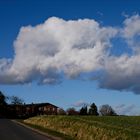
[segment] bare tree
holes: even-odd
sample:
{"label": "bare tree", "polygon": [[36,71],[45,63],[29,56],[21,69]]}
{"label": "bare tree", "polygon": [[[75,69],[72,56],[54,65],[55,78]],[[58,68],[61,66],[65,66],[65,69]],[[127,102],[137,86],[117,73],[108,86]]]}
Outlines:
{"label": "bare tree", "polygon": [[11,96],[10,98],[9,96],[10,103],[16,105],[22,105],[24,103],[23,99],[20,98],[16,96]]}
{"label": "bare tree", "polygon": [[113,109],[112,107],[107,104],[106,105],[102,105],[100,109],[100,112],[102,116],[112,116],[117,115]]}

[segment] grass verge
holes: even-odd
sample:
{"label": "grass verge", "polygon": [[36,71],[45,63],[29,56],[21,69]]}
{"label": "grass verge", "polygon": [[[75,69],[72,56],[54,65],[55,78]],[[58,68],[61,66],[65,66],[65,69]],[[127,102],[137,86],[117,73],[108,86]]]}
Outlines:
{"label": "grass verge", "polygon": [[75,140],[75,139],[65,134],[61,133],[57,131],[42,127],[42,126],[37,125],[24,122],[24,120],[16,120],[16,121],[21,123],[24,124],[24,125],[34,129],[38,131],[36,132],[43,132],[43,134],[45,134],[49,137],[54,140]]}

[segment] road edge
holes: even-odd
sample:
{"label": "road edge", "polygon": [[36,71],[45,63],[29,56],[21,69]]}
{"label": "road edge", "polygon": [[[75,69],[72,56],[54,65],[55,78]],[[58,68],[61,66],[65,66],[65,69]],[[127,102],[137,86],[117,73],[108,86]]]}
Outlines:
{"label": "road edge", "polygon": [[63,140],[63,139],[59,137],[53,136],[45,132],[43,132],[37,129],[31,127],[21,122],[14,120],[10,120],[13,122],[24,127],[29,129],[39,134],[43,135],[47,137],[51,140]]}

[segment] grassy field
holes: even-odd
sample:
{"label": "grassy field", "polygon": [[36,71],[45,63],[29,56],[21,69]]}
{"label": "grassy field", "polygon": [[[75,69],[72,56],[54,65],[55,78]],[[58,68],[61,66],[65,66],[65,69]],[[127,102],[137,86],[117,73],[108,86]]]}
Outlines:
{"label": "grassy field", "polygon": [[50,131],[63,134],[68,136],[70,137],[65,137],[65,139],[86,140],[140,140],[140,116],[131,117],[119,116],[108,116],[104,117],[88,116],[38,116],[36,117],[30,118],[26,120],[24,120],[25,123],[44,129],[50,130]]}

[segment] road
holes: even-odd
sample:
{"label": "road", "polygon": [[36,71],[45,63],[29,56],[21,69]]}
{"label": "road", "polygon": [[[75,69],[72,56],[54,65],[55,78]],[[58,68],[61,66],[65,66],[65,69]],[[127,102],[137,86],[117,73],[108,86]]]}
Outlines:
{"label": "road", "polygon": [[15,123],[10,120],[6,119],[0,119],[0,140],[51,140],[51,139],[46,137],[46,136],[39,134],[38,133],[31,130]]}

